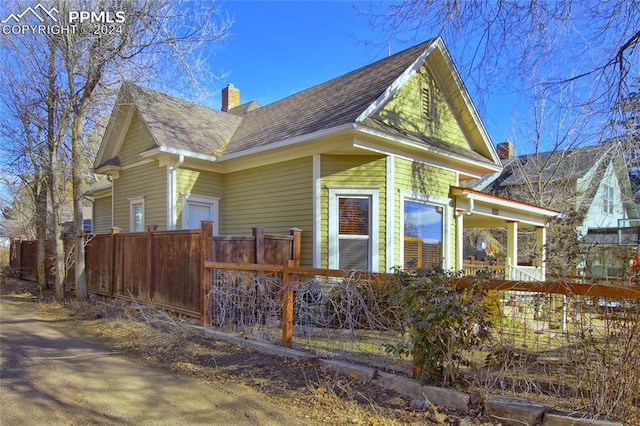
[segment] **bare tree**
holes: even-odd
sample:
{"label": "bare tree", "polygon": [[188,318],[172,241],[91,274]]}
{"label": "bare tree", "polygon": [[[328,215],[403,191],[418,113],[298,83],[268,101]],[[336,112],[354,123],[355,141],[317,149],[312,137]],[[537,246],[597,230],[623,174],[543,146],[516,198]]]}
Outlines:
{"label": "bare tree", "polygon": [[[373,8],[369,13],[376,27],[397,39],[424,38],[440,35],[459,53],[456,57],[466,81],[471,82],[478,90],[473,91],[479,94],[486,93],[488,87],[498,90],[508,84],[513,91],[513,80],[525,81],[531,69],[544,70],[544,78],[539,80],[540,85],[553,90],[566,83],[581,84],[578,99],[569,100],[598,106],[599,112],[608,113],[617,101],[627,95],[638,74],[638,48],[640,44],[640,5],[634,1],[611,2],[600,0],[589,2],[570,0],[560,1],[512,0],[483,1],[479,0],[403,0]],[[568,100],[556,99],[566,104]],[[547,96],[554,96],[551,90]]]}
{"label": "bare tree", "polygon": [[[27,41],[19,43],[11,42],[4,45],[16,58],[26,54],[32,59],[37,57],[30,54],[29,43],[37,45],[35,49],[46,54],[34,60],[28,74],[16,73],[15,69],[10,70],[16,79],[15,84],[21,87],[40,86],[45,92],[37,101],[44,111],[48,140],[54,141],[53,136],[63,135],[62,142],[70,147],[75,231],[75,279],[77,294],[80,298],[88,298],[84,259],[84,223],[81,204],[88,173],[88,161],[82,156],[89,136],[97,131],[92,115],[106,110],[109,103],[113,101],[116,86],[125,81],[153,81],[157,86],[169,81],[173,90],[180,90],[176,82],[201,96],[214,77],[206,67],[202,56],[212,44],[228,36],[231,20],[223,16],[213,2],[181,2],[169,0],[149,0],[134,2],[124,2],[116,0],[56,0],[49,13],[58,12],[59,25],[71,30],[24,36]],[[62,163],[53,160],[60,157],[60,145],[50,145],[48,161],[43,169],[49,180],[49,200],[55,206],[61,201],[50,188],[59,188],[54,179],[62,175],[58,168]],[[62,245],[60,229],[53,229],[58,248]],[[68,118],[68,125],[56,120],[58,112]],[[57,264],[56,270],[62,275],[64,268],[62,262]],[[55,219],[54,228],[61,222]],[[6,35],[5,40],[17,35]],[[17,4],[17,9],[27,5]]]}
{"label": "bare tree", "polygon": [[[88,298],[84,259],[84,230],[82,208],[83,185],[82,150],[87,129],[87,116],[91,108],[105,101],[104,96],[117,80],[147,77],[152,73],[159,73],[158,66],[172,68],[167,64],[179,64],[190,84],[196,85],[201,82],[200,77],[210,75],[202,67],[196,56],[204,46],[218,41],[226,37],[231,21],[213,19],[218,12],[216,8],[210,7],[213,3],[201,8],[196,21],[189,21],[185,12],[186,5],[179,2],[165,1],[120,2],[107,0],[99,3],[101,9],[118,13],[122,20],[114,31],[94,31],[91,25],[88,31],[67,35],[62,38],[62,52],[69,97],[69,109],[73,112],[70,135],[72,158],[75,235],[75,280],[77,293],[80,298]],[[80,0],[72,2],[59,2],[60,10],[89,10],[97,5],[93,2]]]}
{"label": "bare tree", "polygon": [[62,106],[64,99],[57,84],[59,57],[54,38],[45,36],[38,39],[29,37],[2,37],[3,66],[1,83],[5,89],[2,94],[3,118],[2,134],[5,151],[5,164],[19,179],[18,187],[27,190],[28,197],[20,199],[29,203],[25,205],[15,205],[14,212],[21,210],[32,212],[31,220],[35,227],[35,233],[39,242],[37,267],[39,288],[47,288],[46,240],[48,235],[55,236],[54,262],[57,266],[55,277],[56,296],[61,300],[64,296],[65,267],[59,267],[64,265],[64,249],[61,237],[60,207],[62,203],[61,189],[64,185],[64,169],[65,139],[69,115]]}

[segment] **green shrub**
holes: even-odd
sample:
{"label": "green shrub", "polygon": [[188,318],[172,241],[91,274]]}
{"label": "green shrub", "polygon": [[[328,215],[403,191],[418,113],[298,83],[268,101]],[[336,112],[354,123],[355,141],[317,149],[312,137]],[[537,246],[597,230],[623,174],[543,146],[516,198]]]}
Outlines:
{"label": "green shrub", "polygon": [[471,349],[488,336],[489,321],[485,306],[486,292],[479,289],[480,278],[470,289],[456,289],[451,284],[452,274],[444,271],[440,267],[407,272],[395,269],[394,292],[395,301],[404,309],[406,320],[404,332],[408,337],[408,342],[394,345],[386,345],[387,352],[398,355],[412,355],[414,359],[414,374],[418,373],[423,382],[447,386],[457,383],[460,377],[459,373],[463,362],[462,352]]}

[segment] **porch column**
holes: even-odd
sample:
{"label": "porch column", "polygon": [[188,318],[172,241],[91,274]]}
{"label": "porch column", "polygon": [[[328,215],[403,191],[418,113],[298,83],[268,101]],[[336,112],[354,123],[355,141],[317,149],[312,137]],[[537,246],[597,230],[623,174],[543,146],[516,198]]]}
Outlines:
{"label": "porch column", "polygon": [[546,266],[546,226],[536,226],[536,242],[537,254],[541,276],[542,279],[545,280]]}
{"label": "porch column", "polygon": [[512,275],[510,266],[517,266],[518,258],[518,221],[507,221],[507,240],[506,244],[507,256],[507,268],[508,276],[505,276],[506,279],[512,279]]}
{"label": "porch column", "polygon": [[455,219],[456,232],[455,245],[455,272],[459,271],[463,269],[464,243],[464,210],[456,210]]}

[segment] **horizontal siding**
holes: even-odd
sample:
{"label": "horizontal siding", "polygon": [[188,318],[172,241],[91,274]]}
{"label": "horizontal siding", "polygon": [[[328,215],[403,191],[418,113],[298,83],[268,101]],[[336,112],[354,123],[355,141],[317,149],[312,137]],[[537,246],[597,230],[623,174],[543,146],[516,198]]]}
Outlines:
{"label": "horizontal siding", "polygon": [[386,156],[351,156],[321,155],[321,162],[321,267],[328,267],[328,187],[332,186],[355,187],[377,187],[379,191],[379,203],[378,207],[379,217],[379,231],[378,240],[379,244],[378,259],[379,270],[386,271],[386,254],[385,250],[386,244],[386,163]]}
{"label": "horizontal siding", "polygon": [[[377,114],[377,118],[388,124],[410,132],[424,135],[442,140],[462,148],[471,149],[469,144],[445,97],[429,71],[423,65],[397,92],[392,98]],[[424,116],[422,110],[422,87],[429,87],[431,108],[430,119]]]}
{"label": "horizontal siding", "polygon": [[158,225],[159,230],[167,230],[166,205],[166,188],[167,176],[166,167],[161,167],[154,161],[132,168],[121,171],[119,178],[113,180],[115,198],[116,202],[114,206],[115,226],[119,227],[124,232],[130,232],[130,198],[139,197],[145,197],[145,225],[153,224]]}
{"label": "horizontal siding", "polygon": [[223,178],[221,174],[217,173],[186,168],[181,168],[177,170],[176,195],[176,213],[177,219],[176,223],[177,229],[181,229],[182,221],[182,194],[186,193],[192,195],[222,198],[223,194]]}
{"label": "horizontal siding", "polygon": [[312,265],[312,237],[313,233],[312,210],[312,156],[228,174],[223,176],[224,194],[220,202],[220,215],[219,234],[224,235],[250,235],[252,226],[264,226],[266,234],[288,235],[290,228],[297,227],[302,229],[302,265]]}
{"label": "horizontal siding", "polygon": [[110,233],[112,224],[111,216],[112,196],[95,198],[93,205],[93,232],[96,234],[101,234]]}
{"label": "horizontal siding", "polygon": [[[428,195],[448,198],[450,185],[456,185],[456,176],[454,172],[436,167],[403,159],[395,158],[395,178],[396,198],[394,202],[394,214],[396,218],[394,234],[398,236],[401,235],[402,218],[400,216],[400,195],[401,191],[408,191],[412,192],[416,195]],[[455,265],[455,246],[456,242],[455,233],[455,221],[453,217],[453,211],[449,210],[449,219],[448,237],[447,241],[448,245],[448,251],[445,255],[450,256],[450,264]],[[400,263],[400,246],[396,243],[396,252],[394,256],[397,263]]]}
{"label": "horizontal siding", "polygon": [[139,153],[144,151],[155,145],[151,135],[146,126],[140,119],[136,111],[133,116],[122,146],[119,152],[120,161],[122,166],[126,166],[143,160]]}

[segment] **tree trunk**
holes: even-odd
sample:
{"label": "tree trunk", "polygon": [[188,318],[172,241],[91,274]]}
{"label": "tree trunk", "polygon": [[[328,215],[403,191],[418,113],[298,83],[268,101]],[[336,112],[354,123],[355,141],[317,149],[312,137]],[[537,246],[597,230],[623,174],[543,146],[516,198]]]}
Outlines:
{"label": "tree trunk", "polygon": [[60,142],[60,138],[56,138],[55,125],[56,97],[57,99],[55,81],[56,77],[55,66],[55,46],[50,41],[50,54],[48,60],[48,67],[47,108],[47,129],[48,167],[48,191],[51,203],[52,220],[54,241],[55,271],[55,285],[56,299],[62,301],[65,296],[65,291],[64,287],[66,275],[66,267],[64,245],[62,238],[62,227],[60,221],[59,213],[61,205],[58,190],[58,186],[59,178],[62,174],[61,162],[58,157]]}
{"label": "tree trunk", "polygon": [[34,191],[36,222],[36,237],[38,242],[37,259],[37,290],[42,291],[48,288],[48,281],[46,251],[46,245],[47,201],[47,194],[46,185],[41,183],[37,185],[40,187]]}
{"label": "tree trunk", "polygon": [[82,145],[81,132],[84,124],[85,110],[77,111],[73,121],[71,142],[72,148],[72,176],[74,207],[75,239],[75,284],[77,297],[86,301],[89,297],[86,275],[85,254],[85,240],[84,221],[82,207],[82,198],[83,194],[81,174],[82,174]]}

